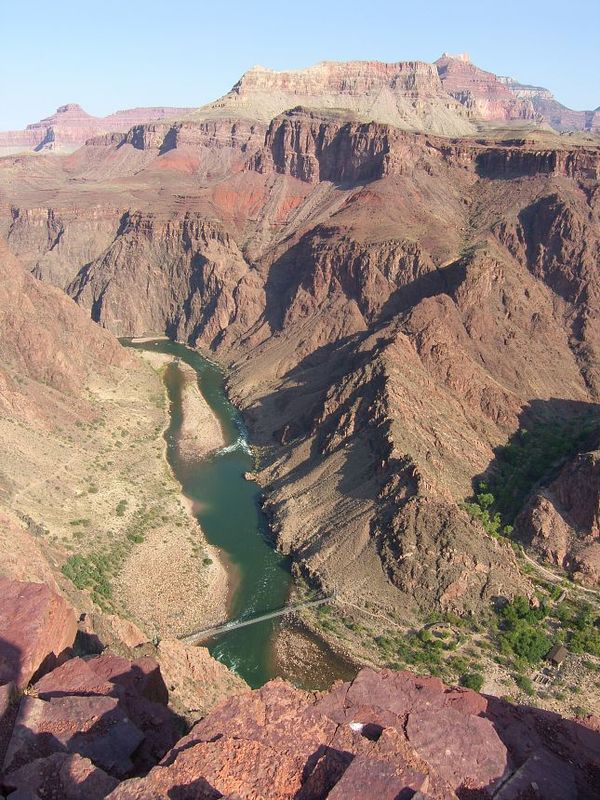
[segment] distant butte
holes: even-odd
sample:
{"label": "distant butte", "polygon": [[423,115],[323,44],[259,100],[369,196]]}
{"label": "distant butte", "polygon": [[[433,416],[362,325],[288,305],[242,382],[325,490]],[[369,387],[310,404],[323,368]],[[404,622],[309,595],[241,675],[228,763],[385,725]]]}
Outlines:
{"label": "distant butte", "polygon": [[59,107],[54,114],[39,121],[28,125],[25,130],[17,131],[0,132],[0,156],[7,155],[25,150],[70,152],[83,145],[87,139],[103,134],[114,132],[125,132],[133,126],[159,120],[184,116],[194,109],[189,108],[163,107],[138,108],[121,110],[105,117],[96,117],[89,114],[77,103],[69,103]]}

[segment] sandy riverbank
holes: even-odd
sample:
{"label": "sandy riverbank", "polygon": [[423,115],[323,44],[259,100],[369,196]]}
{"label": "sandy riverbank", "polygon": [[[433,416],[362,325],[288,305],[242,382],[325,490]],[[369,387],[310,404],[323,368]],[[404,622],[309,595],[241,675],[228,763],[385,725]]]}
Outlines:
{"label": "sandy riverbank", "polygon": [[220,424],[216,416],[202,395],[198,386],[197,375],[194,369],[181,361],[178,366],[184,380],[184,384],[182,388],[182,422],[178,442],[179,456],[186,461],[198,461],[226,444]]}
{"label": "sandy riverbank", "polygon": [[[178,483],[180,493],[174,500],[183,512],[177,531],[165,531],[163,527],[150,531],[131,553],[121,573],[121,583],[127,593],[129,607],[135,607],[135,616],[146,623],[146,627],[158,635],[180,635],[217,624],[226,620],[229,600],[229,588],[233,578],[223,553],[208,543],[194,514],[192,502],[182,492]],[[189,448],[198,458],[223,444],[220,426],[198,389],[195,370],[179,363],[179,368],[186,367],[185,401],[182,408],[184,423],[195,448]],[[140,355],[156,369],[161,370],[174,359],[166,354],[142,351]],[[162,456],[171,480],[176,483],[167,459],[167,450],[164,435],[170,421],[168,406],[165,402],[164,421],[162,432]],[[214,420],[206,437],[203,433],[204,428],[203,419]],[[214,429],[215,425],[219,436],[217,441]]]}
{"label": "sandy riverbank", "polygon": [[165,335],[158,335],[154,336],[136,337],[131,339],[131,343],[138,344],[155,341],[167,341],[168,337]]}

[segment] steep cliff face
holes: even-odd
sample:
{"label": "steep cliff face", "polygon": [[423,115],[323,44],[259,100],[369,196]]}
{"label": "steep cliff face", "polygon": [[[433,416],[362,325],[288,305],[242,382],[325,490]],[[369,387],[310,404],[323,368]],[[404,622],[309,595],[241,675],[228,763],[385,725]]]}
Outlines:
{"label": "steep cliff face", "polygon": [[11,208],[7,232],[7,239],[11,248],[19,258],[36,277],[64,289],[75,277],[80,266],[90,262],[111,243],[118,230],[122,214],[113,207],[100,205],[83,214],[73,205],[68,208],[57,209],[44,207]]}
{"label": "steep cliff face", "polygon": [[[425,268],[415,277],[397,245],[391,249],[397,269],[395,291],[384,280],[386,247],[361,248],[336,234],[333,278],[323,278],[323,252],[305,251],[297,263],[307,265],[312,282],[299,287],[280,322],[281,335],[263,345],[252,365],[241,367],[234,383],[253,423],[268,443],[272,431],[279,442],[262,477],[270,489],[268,505],[281,546],[294,552],[302,574],[327,586],[350,587],[361,596],[394,598],[381,569],[403,597],[402,609],[425,612],[439,605],[463,612],[499,592],[527,593],[510,549],[486,538],[480,528],[456,508],[460,499],[470,494],[473,476],[483,473],[493,458],[493,449],[518,427],[520,415],[531,398],[539,398],[542,414],[548,398],[567,397],[584,401],[590,397],[578,350],[563,322],[569,310],[511,257],[492,243],[442,270]],[[369,263],[367,252],[377,255],[369,301],[348,280],[346,271],[357,251],[366,274]],[[262,390],[269,364],[295,363],[281,339],[303,356],[299,364],[270,376],[271,393]],[[381,301],[390,311],[391,319],[381,318]],[[332,327],[332,319],[347,326],[341,331]],[[325,344],[331,335],[339,337],[337,345]]]}
{"label": "steep cliff face", "polygon": [[262,173],[273,171],[313,183],[328,181],[344,185],[373,181],[391,175],[408,175],[420,170],[439,172],[442,163],[471,170],[485,178],[511,178],[556,175],[583,181],[597,181],[600,174],[600,154],[597,148],[580,148],[570,150],[560,146],[542,148],[534,139],[486,145],[486,140],[457,142],[432,136],[421,136],[403,132],[389,125],[373,123],[365,124],[349,122],[342,117],[296,108],[272,120],[265,137],[265,147],[256,152],[247,166]]}
{"label": "steep cliff face", "polygon": [[535,110],[551,127],[560,132],[577,130],[588,131],[595,133],[600,132],[600,113],[598,109],[586,111],[575,111],[558,102],[552,93],[545,88],[523,84],[511,78],[501,78],[514,96],[520,99],[530,101]]}
{"label": "steep cliff face", "polygon": [[596,398],[600,385],[600,374],[598,370],[598,356],[600,349],[599,312],[600,283],[597,268],[600,252],[600,209],[597,190],[588,186],[588,192],[563,195],[559,192],[548,193],[523,206],[517,214],[517,218],[495,226],[496,233],[515,257],[537,278],[550,288],[554,294],[566,303],[566,325],[570,330],[572,348],[587,384]]}
{"label": "steep cliff face", "polygon": [[349,184],[383,177],[387,170],[387,159],[390,149],[389,134],[390,130],[387,126],[372,124],[345,123],[342,119],[338,124],[299,108],[274,119],[269,126],[265,141],[265,149],[258,152],[251,166],[259,172],[267,172],[274,170],[282,174],[288,174],[301,180],[317,183],[322,180]]}
{"label": "steep cliff face", "polygon": [[77,301],[91,308],[92,318],[116,333],[129,335],[164,331],[175,338],[215,347],[226,330],[234,324],[244,331],[255,322],[264,305],[262,286],[230,236],[217,224],[207,222],[190,213],[179,219],[161,219],[139,213],[125,215],[121,223],[119,234],[103,254],[84,268],[70,286],[69,291]]}
{"label": "steep cliff face", "polygon": [[[20,417],[40,415],[51,419],[53,406],[60,403],[62,394],[72,395],[72,401],[86,407],[80,392],[83,384],[92,371],[100,373],[112,365],[125,365],[131,362],[131,358],[110,334],[91,324],[86,315],[60,290],[46,285],[25,272],[9,250],[4,240],[0,239],[0,326],[2,333],[0,348],[2,390],[0,400],[3,411]],[[28,380],[34,382],[27,391]]]}
{"label": "steep cliff face", "polygon": [[527,122],[551,127],[558,131],[583,131],[598,132],[600,128],[600,116],[597,111],[575,111],[559,103],[548,89],[524,84],[512,78],[497,76],[472,64],[467,54],[455,55],[445,53],[435,62],[445,91],[474,113],[477,118],[487,121],[506,121]]}
{"label": "steep cliff face", "polygon": [[474,112],[476,116],[484,120],[525,120],[536,121],[536,111],[529,99],[516,97],[511,91],[496,75],[478,68],[469,61],[468,56],[458,57],[444,54],[435,63],[444,89],[464,106]]}
{"label": "steep cliff face", "polygon": [[567,177],[584,182],[587,181],[596,182],[600,175],[600,155],[597,149],[587,149],[581,148],[571,152],[567,149],[537,149],[530,147],[526,149],[508,146],[501,148],[485,149],[476,155],[477,167],[482,177],[503,178],[531,177],[538,174],[554,175]]}

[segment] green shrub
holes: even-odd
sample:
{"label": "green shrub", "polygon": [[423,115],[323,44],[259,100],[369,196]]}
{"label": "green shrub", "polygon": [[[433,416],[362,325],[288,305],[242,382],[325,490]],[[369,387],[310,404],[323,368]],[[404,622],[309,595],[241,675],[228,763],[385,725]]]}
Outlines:
{"label": "green shrub", "polygon": [[532,682],[527,676],[518,673],[512,676],[516,684],[521,691],[530,696],[534,694],[534,690]]}
{"label": "green shrub", "polygon": [[589,715],[590,712],[585,708],[581,706],[575,706],[573,709],[573,713],[576,718],[582,719]]}
{"label": "green shrub", "polygon": [[471,672],[462,675],[460,679],[460,684],[465,687],[472,689],[478,692],[482,689],[484,681],[484,677],[481,673]]}

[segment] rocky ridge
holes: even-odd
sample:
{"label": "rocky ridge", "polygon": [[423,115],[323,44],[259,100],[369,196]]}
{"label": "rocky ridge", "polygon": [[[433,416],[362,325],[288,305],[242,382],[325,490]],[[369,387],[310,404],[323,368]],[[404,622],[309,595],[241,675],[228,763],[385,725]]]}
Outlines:
{"label": "rocky ridge", "polygon": [[355,61],[351,62],[323,62],[307,69],[287,72],[279,72],[258,66],[247,71],[230,92],[215,102],[202,107],[193,115],[200,119],[231,115],[260,120],[266,122],[286,110],[299,105],[324,109],[344,109],[362,119],[380,121],[410,130],[427,130],[447,135],[462,135],[475,130],[470,113],[444,91],[435,66],[424,62],[399,62],[394,64]]}

